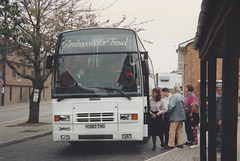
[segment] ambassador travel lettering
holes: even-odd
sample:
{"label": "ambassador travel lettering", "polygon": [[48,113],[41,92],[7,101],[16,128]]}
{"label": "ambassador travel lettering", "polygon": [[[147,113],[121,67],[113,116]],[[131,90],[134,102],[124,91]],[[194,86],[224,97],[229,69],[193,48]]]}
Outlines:
{"label": "ambassador travel lettering", "polygon": [[74,42],[71,40],[67,40],[64,42],[63,43],[63,48],[83,47],[87,47],[94,46],[94,47],[101,46],[126,46],[128,41],[128,38],[125,39],[127,40],[121,41],[117,40],[117,38],[110,38],[105,41],[101,39],[97,41],[86,42],[79,40],[78,40],[75,42]]}
{"label": "ambassador travel lettering", "polygon": [[125,41],[116,41],[117,38],[112,38],[107,40],[108,42],[110,39],[111,44],[110,42],[110,46],[127,46],[128,39],[127,37]]}

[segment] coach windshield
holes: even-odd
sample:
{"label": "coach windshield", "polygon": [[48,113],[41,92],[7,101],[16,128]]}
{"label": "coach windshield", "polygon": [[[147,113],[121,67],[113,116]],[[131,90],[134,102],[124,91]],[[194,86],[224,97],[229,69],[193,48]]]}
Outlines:
{"label": "coach windshield", "polygon": [[57,69],[54,75],[53,93],[53,97],[84,97],[99,96],[103,97],[132,96],[137,96],[141,95],[140,67],[138,53],[119,53],[111,54],[107,54],[90,54],[72,55],[68,55],[58,56],[57,61]]}

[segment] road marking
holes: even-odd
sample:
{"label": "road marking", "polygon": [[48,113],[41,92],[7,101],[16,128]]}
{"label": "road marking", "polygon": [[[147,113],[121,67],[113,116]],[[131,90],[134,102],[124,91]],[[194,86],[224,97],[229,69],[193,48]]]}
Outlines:
{"label": "road marking", "polygon": [[[16,107],[8,107],[7,109],[7,107],[4,109],[0,110],[0,112],[9,110],[13,110],[25,107],[29,107],[29,104],[27,105]],[[47,102],[45,103],[40,103],[40,107],[41,105],[52,104]]]}
{"label": "road marking", "polygon": [[10,110],[19,109],[17,108],[29,107],[27,106],[18,106],[20,107],[16,107],[8,108],[0,110],[0,112]]}
{"label": "road marking", "polygon": [[175,149],[172,149],[168,151],[158,155],[154,157],[150,158],[144,161],[149,161],[156,160],[160,157],[169,153],[176,150],[178,148],[173,148]]}
{"label": "road marking", "polygon": [[[175,148],[163,153],[153,157],[146,160],[144,161],[148,161],[159,160],[159,157],[163,156],[169,153],[178,149],[179,151],[180,149],[176,147],[177,148]],[[201,140],[199,139],[200,135],[201,134],[198,134],[198,140]],[[188,148],[188,150],[189,150],[189,149]]]}
{"label": "road marking", "polygon": [[[22,117],[24,118],[20,118],[16,119],[3,122],[0,123],[0,125],[2,125],[10,123],[21,120],[27,119],[29,117]],[[41,116],[46,115],[52,113],[50,112],[45,112],[47,113],[42,113],[38,115]]]}

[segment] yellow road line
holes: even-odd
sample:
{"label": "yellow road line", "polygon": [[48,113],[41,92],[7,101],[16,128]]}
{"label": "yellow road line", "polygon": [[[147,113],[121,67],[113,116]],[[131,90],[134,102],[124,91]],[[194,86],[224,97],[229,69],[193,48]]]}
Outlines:
{"label": "yellow road line", "polygon": [[[16,121],[23,120],[27,119],[29,117],[22,117],[24,118],[20,118],[16,119],[3,122],[0,123],[0,125],[11,123]],[[52,113],[50,112],[45,112],[47,113],[42,113],[38,115],[41,116],[46,115]]]}

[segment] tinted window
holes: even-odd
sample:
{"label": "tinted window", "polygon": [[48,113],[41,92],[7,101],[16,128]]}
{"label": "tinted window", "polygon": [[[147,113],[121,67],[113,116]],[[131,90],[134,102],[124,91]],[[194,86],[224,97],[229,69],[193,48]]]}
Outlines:
{"label": "tinted window", "polygon": [[122,94],[118,91],[109,89],[113,88],[129,94],[130,95],[141,95],[140,80],[140,71],[138,54],[136,53],[131,54],[127,53],[122,53],[120,54],[106,54],[84,55],[67,55],[58,57],[57,69],[60,69],[55,72],[55,79],[53,87],[53,95],[81,95],[90,96],[94,95],[107,96],[119,96]]}

